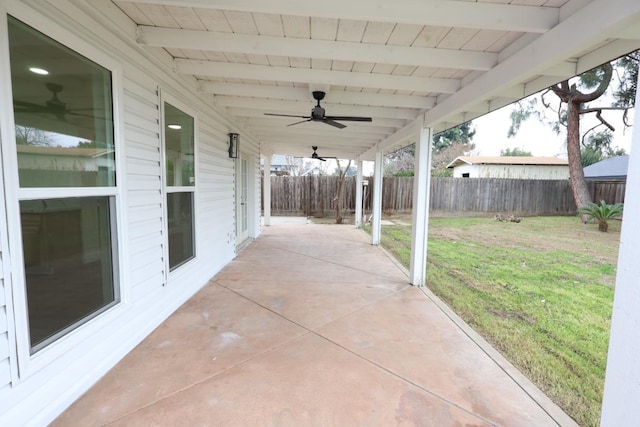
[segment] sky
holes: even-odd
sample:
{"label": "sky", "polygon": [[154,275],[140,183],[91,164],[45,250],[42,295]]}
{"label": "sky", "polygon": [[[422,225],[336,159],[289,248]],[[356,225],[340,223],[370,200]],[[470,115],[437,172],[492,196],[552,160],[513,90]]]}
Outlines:
{"label": "sky", "polygon": [[[557,135],[548,125],[542,123],[535,117],[530,118],[522,124],[520,129],[515,137],[509,138],[507,134],[510,124],[510,114],[514,105],[509,105],[472,121],[476,132],[472,141],[475,145],[475,149],[469,154],[483,156],[499,156],[501,151],[510,148],[518,148],[532,153],[533,156],[547,156],[567,158],[566,145],[566,134]],[[628,155],[630,152],[632,128],[625,128],[622,119],[622,112],[613,111],[609,112],[604,111],[602,116],[615,127],[613,146],[617,148],[624,148]],[[593,113],[585,116],[581,121],[581,130],[584,131],[599,122]],[[365,162],[363,172],[365,176],[373,175],[373,162]],[[628,114],[628,122],[633,124],[633,109]],[[602,127],[597,130],[603,130],[606,128]]]}
{"label": "sky", "polygon": [[[530,152],[535,156],[552,156],[566,158],[566,134],[556,135],[549,126],[542,123],[533,116],[523,123],[515,138],[508,138],[507,134],[510,124],[510,113],[513,109],[513,105],[509,105],[472,121],[477,132],[472,141],[476,146],[471,155],[494,156],[499,156],[501,150],[509,148],[518,148]],[[614,111],[605,111],[602,116],[615,127],[613,146],[620,148],[624,148],[626,152],[630,153],[632,128],[625,129],[622,120],[622,112]],[[593,112],[581,118],[581,131],[587,130],[598,122]],[[628,116],[630,124],[634,118],[631,111]],[[605,130],[604,126],[597,130]]]}

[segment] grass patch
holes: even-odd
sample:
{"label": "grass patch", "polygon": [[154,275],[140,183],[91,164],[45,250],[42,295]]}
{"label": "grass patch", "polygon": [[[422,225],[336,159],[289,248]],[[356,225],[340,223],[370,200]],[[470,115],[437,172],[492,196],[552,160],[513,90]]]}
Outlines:
{"label": "grass patch", "polygon": [[[577,219],[568,217],[524,218],[522,223],[503,223],[484,218],[433,219],[430,223],[430,237],[428,243],[427,286],[494,346],[582,426],[595,426],[599,425],[612,307],[616,260],[619,242],[619,224],[611,223],[610,233],[598,233],[596,225],[583,226]],[[382,227],[381,243],[408,268],[411,243],[411,226],[394,225]]]}

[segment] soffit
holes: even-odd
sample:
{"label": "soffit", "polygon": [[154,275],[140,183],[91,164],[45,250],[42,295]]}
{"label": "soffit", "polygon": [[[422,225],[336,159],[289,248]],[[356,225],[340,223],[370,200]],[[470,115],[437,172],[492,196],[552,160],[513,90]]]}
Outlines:
{"label": "soffit", "polygon": [[[392,2],[363,0],[310,2],[247,0],[149,0],[114,2],[138,27],[137,43],[148,49],[163,49],[174,58],[175,72],[196,78],[200,90],[211,95],[215,105],[260,142],[264,152],[308,156],[311,144],[321,146],[323,155],[372,160],[376,148],[388,151],[414,141],[417,117],[438,132],[494,110],[580,72],[640,47],[640,6],[636,0],[619,0],[613,3],[603,0],[502,0],[480,1],[440,0],[397,0]],[[315,103],[310,92],[316,88],[328,92],[322,103],[327,115],[370,116],[372,123],[341,122],[348,126],[342,130],[313,121],[287,127],[300,118],[265,116],[265,112],[308,116]]]}

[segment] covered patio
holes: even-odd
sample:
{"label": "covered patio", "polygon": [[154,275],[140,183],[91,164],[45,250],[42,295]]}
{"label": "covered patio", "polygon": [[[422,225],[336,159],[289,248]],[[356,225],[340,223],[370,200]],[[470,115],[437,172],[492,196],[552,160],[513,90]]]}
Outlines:
{"label": "covered patio", "polygon": [[273,225],[127,356],[54,422],[52,426],[102,425],[231,425],[324,426],[328,425],[515,426],[570,426],[576,424],[428,290],[409,285],[407,273],[363,232],[347,225],[322,225],[274,218]]}
{"label": "covered patio", "polygon": [[[640,2],[636,0],[325,0],[321,2],[278,0],[3,0],[0,4],[0,155],[0,425],[61,425],[507,425],[573,425],[572,421],[422,286],[426,285],[431,156],[434,135],[486,114],[640,48]],[[640,310],[640,263],[640,232],[634,212],[640,212],[640,156],[630,157],[621,243],[602,416],[602,426],[635,425],[640,417]],[[260,175],[269,172],[271,155],[310,156],[353,160],[357,168],[355,227],[277,223],[271,216],[269,178],[261,194]],[[58,256],[43,225],[34,234],[34,250],[25,250],[33,231],[26,217],[56,213],[59,200],[66,203],[64,218],[74,218],[76,259],[69,270],[84,279],[73,266],[101,262],[100,302],[65,321],[46,338],[32,336],[32,319],[42,315],[29,301],[28,276],[52,272],[42,248]],[[405,272],[380,250],[384,155],[415,143],[410,271]],[[90,171],[97,183],[85,182],[85,169],[69,171],[60,165],[60,183],[42,178],[33,187],[20,178],[28,172],[46,178],[43,160],[24,169],[17,129],[25,126],[70,137],[70,149],[94,144],[111,148],[110,167]],[[374,161],[371,237],[360,232],[364,162]],[[640,117],[636,114],[632,150],[640,150]],[[76,300],[74,292],[56,295],[64,303]],[[93,224],[82,216],[89,205],[94,213]],[[106,170],[110,182],[99,183]]]}

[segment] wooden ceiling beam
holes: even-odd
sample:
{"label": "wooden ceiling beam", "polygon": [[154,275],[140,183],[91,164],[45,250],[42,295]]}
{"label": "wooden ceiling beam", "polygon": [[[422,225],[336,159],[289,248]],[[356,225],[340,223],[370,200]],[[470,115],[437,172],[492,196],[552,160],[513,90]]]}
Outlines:
{"label": "wooden ceiling beam", "polygon": [[270,0],[142,0],[134,3],[235,11],[342,19],[439,26],[521,32],[543,33],[559,23],[560,16],[560,8],[459,1],[417,0],[372,1],[368,0],[324,0],[320,2],[306,1]]}
{"label": "wooden ceiling beam", "polygon": [[284,67],[196,60],[180,59],[174,59],[175,72],[182,74],[217,78],[241,79],[254,81],[263,80],[268,81],[325,84],[338,86],[363,87],[381,89],[444,93],[455,93],[460,87],[460,79],[433,78],[369,73]]}
{"label": "wooden ceiling beam", "polygon": [[388,45],[283,37],[229,33],[144,26],[138,26],[137,35],[138,43],[145,46],[154,47],[186,49],[209,51],[241,53],[259,55],[274,55],[291,57],[375,63],[470,70],[489,70],[497,63],[499,54],[495,53],[461,50]]}

